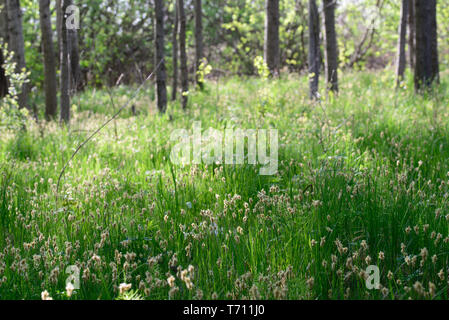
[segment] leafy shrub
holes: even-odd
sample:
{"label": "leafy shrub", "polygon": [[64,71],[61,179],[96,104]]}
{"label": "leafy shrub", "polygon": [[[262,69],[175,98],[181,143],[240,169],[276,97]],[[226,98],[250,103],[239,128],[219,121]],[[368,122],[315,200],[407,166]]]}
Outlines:
{"label": "leafy shrub", "polygon": [[9,52],[6,44],[0,41],[0,50],[2,50],[5,61],[4,65],[2,66],[5,71],[5,74],[9,81],[8,95],[0,100],[0,132],[3,130],[12,130],[10,129],[20,130],[26,127],[26,123],[28,118],[28,110],[19,108],[18,101],[18,97],[24,84],[28,82],[29,73],[22,69],[20,73],[16,73],[16,64],[13,60],[13,52]]}

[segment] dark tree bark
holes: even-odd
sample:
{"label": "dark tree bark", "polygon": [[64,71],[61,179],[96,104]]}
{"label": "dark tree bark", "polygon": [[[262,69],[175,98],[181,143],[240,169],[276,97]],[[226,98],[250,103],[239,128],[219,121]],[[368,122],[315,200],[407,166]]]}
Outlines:
{"label": "dark tree bark", "polygon": [[[7,17],[6,0],[0,0],[0,5],[2,8],[0,12],[0,42],[4,44],[8,43],[8,36]],[[9,90],[9,83],[4,71],[3,64],[5,63],[3,54],[3,50],[0,50],[0,98],[1,98],[7,95]]]}
{"label": "dark tree bark", "polygon": [[203,89],[202,79],[198,76],[198,72],[203,58],[203,46],[202,23],[202,0],[194,0],[195,22],[195,72],[196,82],[199,87]]}
{"label": "dark tree bark", "polygon": [[69,52],[70,56],[71,84],[72,94],[76,92],[81,90],[83,86],[82,82],[80,62],[79,54],[78,37],[78,33],[76,29],[68,29]]}
{"label": "dark tree bark", "polygon": [[415,0],[416,44],[415,86],[416,90],[419,90],[424,87],[430,87],[435,82],[439,83],[439,67],[438,56],[437,33],[436,6],[436,0]]}
{"label": "dark tree bark", "polygon": [[310,99],[316,99],[317,97],[319,81],[320,65],[320,43],[319,16],[318,9],[316,4],[316,0],[309,0],[309,50],[308,57],[309,73],[309,77]]}
{"label": "dark tree bark", "polygon": [[399,28],[399,35],[397,49],[396,71],[397,87],[403,79],[406,65],[406,60],[405,47],[406,43],[407,25],[407,18],[409,10],[408,6],[409,4],[409,0],[402,0],[401,12],[401,16]]}
{"label": "dark tree bark", "polygon": [[336,0],[323,0],[324,22],[325,30],[324,34],[325,42],[325,57],[326,77],[326,81],[328,89],[334,92],[338,92],[338,50],[336,34],[335,25],[335,16]]}
{"label": "dark tree bark", "polygon": [[[62,49],[62,0],[56,0],[55,8],[56,12],[56,21],[57,41],[57,51],[58,63],[60,63],[60,57]],[[59,68],[61,67],[58,64]]]}
{"label": "dark tree bark", "polygon": [[65,13],[68,6],[72,4],[71,0],[62,0],[61,11],[61,41],[60,64],[60,91],[61,89],[60,98],[61,107],[60,112],[60,119],[61,123],[69,124],[70,119],[70,73],[69,50],[69,43],[67,25],[67,16],[63,13]]}
{"label": "dark tree bark", "polygon": [[0,52],[0,98],[1,98],[5,97],[8,93],[8,88],[9,86],[7,78],[5,74],[5,71],[3,67],[2,67],[4,63],[3,51],[1,49]]}
{"label": "dark tree bark", "polygon": [[171,101],[175,101],[177,96],[178,76],[178,41],[177,37],[179,25],[179,20],[178,7],[179,6],[175,5],[175,13],[173,30],[172,39],[172,44],[173,78],[172,90]]}
{"label": "dark tree bark", "polygon": [[3,43],[8,43],[8,30],[7,19],[8,21],[7,11],[6,0],[0,0],[0,5],[2,8],[0,12],[0,38],[3,39]]}
{"label": "dark tree bark", "polygon": [[409,53],[409,60],[410,68],[414,70],[415,64],[415,54],[416,56],[415,47],[416,47],[415,42],[416,38],[415,33],[415,0],[409,0],[408,7],[409,10],[408,15],[408,29],[409,33],[408,37]]}
{"label": "dark tree bark", "polygon": [[265,61],[270,71],[273,76],[278,76],[279,74],[280,59],[279,42],[279,0],[266,0],[265,9],[266,9],[265,28],[264,51],[264,55]]}
{"label": "dark tree bark", "polygon": [[[9,50],[14,52],[14,61],[17,63],[16,68],[16,72],[22,72],[22,70],[26,68],[23,33],[22,26],[22,13],[19,0],[6,0],[7,8],[8,22],[7,22],[9,34]],[[29,87],[26,82],[22,87],[21,93],[19,94],[18,99],[19,107],[21,108],[25,107],[29,108],[28,101]]]}
{"label": "dark tree bark", "polygon": [[42,43],[44,59],[44,69],[45,75],[44,79],[45,97],[46,106],[45,111],[45,116],[47,120],[55,118],[57,110],[57,94],[56,96],[57,89],[56,68],[55,64],[53,42],[50,8],[50,0],[39,0],[40,22],[42,37]]}
{"label": "dark tree bark", "polygon": [[177,0],[179,16],[179,34],[180,56],[180,68],[181,76],[182,98],[182,108],[186,109],[188,101],[188,92],[189,88],[188,77],[187,61],[186,46],[186,18],[184,6],[184,0]]}
{"label": "dark tree bark", "polygon": [[159,66],[156,73],[156,97],[157,105],[159,112],[164,113],[166,110],[167,101],[166,80],[166,72],[164,52],[164,9],[163,0],[155,0],[155,55],[155,65],[161,64]]}

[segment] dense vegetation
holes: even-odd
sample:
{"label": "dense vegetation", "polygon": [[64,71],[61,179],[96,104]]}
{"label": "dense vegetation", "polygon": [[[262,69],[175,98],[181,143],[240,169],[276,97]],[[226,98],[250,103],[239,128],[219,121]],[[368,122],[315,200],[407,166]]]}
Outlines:
{"label": "dense vegetation", "polygon": [[[448,127],[448,77],[444,75],[440,92],[431,97],[418,97],[405,87],[398,91],[390,90],[394,83],[393,72],[345,73],[341,96],[316,103],[307,101],[307,79],[294,76],[266,82],[253,78],[231,78],[220,84],[208,81],[205,91],[192,93],[190,110],[182,113],[176,103],[169,106],[168,116],[156,116],[151,87],[140,95],[136,104],[137,117],[127,112],[80,152],[63,179],[60,198],[56,198],[56,183],[60,169],[77,145],[112,113],[108,94],[102,91],[87,91],[78,97],[77,110],[70,132],[53,124],[31,125],[26,134],[2,136],[1,151],[2,170],[0,206],[2,233],[1,298],[38,299],[44,289],[55,299],[65,298],[66,265],[78,264],[82,271],[81,288],[71,299],[117,298],[119,283],[130,283],[140,297],[151,298],[385,298],[447,298],[448,238]],[[248,128],[276,125],[280,132],[279,171],[276,176],[259,176],[255,167],[228,165],[175,167],[167,160],[172,146],[168,137],[174,128],[190,128],[193,120],[201,120],[203,128],[243,127]],[[367,290],[360,273],[371,263],[380,266],[382,290]],[[113,91],[118,100],[125,99],[130,89],[122,87]],[[260,104],[265,89],[269,89],[266,104]],[[171,275],[176,278],[172,289],[167,282]],[[181,273],[193,265],[182,282]]]}
{"label": "dense vegetation", "polygon": [[[398,81],[394,66],[401,8],[399,1],[340,1],[335,15],[338,46],[338,93],[329,90],[322,76],[319,80],[318,93],[311,100],[309,64],[308,7],[305,1],[280,0],[280,76],[273,76],[264,60],[264,1],[203,1],[203,37],[205,61],[195,75],[195,40],[194,1],[185,1],[188,70],[180,70],[181,81],[190,79],[190,89],[178,88],[178,99],[171,99],[172,54],[175,1],[165,1],[165,58],[168,92],[166,110],[158,109],[158,89],[146,75],[158,68],[155,50],[154,1],[72,1],[80,6],[81,26],[77,33],[83,87],[70,92],[70,121],[45,121],[44,69],[39,22],[39,3],[22,0],[26,70],[17,70],[13,55],[1,41],[4,74],[9,80],[9,94],[0,100],[0,299],[412,299],[449,299],[449,110],[448,27],[449,11],[448,1],[438,1],[439,81],[429,85],[429,90],[417,91],[413,68],[407,68],[404,78]],[[203,164],[176,165],[169,159],[175,143],[169,138],[176,129],[187,129],[193,139],[192,124],[199,121],[203,129],[277,129],[279,138],[279,167],[275,175],[259,175],[259,165]],[[367,288],[367,266],[377,266],[380,271],[380,287],[373,289]],[[80,269],[80,289],[67,286],[69,265]],[[19,108],[19,93],[24,83],[30,87],[29,108]],[[51,0],[51,21],[56,20],[55,5]],[[319,50],[322,39],[322,30],[317,38]],[[103,129],[85,143],[98,128]]]}

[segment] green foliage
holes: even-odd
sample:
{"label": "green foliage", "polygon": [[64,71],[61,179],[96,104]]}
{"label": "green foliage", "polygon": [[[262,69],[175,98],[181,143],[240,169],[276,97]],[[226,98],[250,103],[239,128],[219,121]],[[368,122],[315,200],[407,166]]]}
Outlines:
{"label": "green foliage", "polygon": [[205,79],[206,76],[210,74],[212,70],[212,66],[208,64],[207,59],[205,58],[203,58],[201,63],[199,67],[198,68],[197,75],[199,84],[200,83],[204,83]]}
{"label": "green foliage", "polygon": [[257,72],[260,77],[265,80],[269,78],[270,73],[269,69],[263,58],[264,57],[258,56],[254,59],[254,65]]}
{"label": "green foliage", "polygon": [[14,129],[20,131],[26,124],[28,120],[28,111],[25,109],[19,109],[18,102],[18,95],[20,94],[23,84],[28,82],[29,73],[25,70],[23,70],[19,73],[16,72],[16,64],[13,60],[13,53],[8,51],[7,46],[0,41],[0,50],[2,50],[5,61],[3,67],[5,74],[8,79],[9,83],[8,95],[0,100],[0,134],[6,130]]}
{"label": "green foliage", "polygon": [[[128,2],[93,0],[86,2],[75,0],[81,11],[81,28],[79,32],[80,63],[85,77],[89,84],[96,86],[113,85],[123,73],[122,82],[129,84],[139,82],[154,68],[154,29],[154,9],[151,2],[140,0],[133,0]],[[265,0],[231,0],[224,3],[209,1],[203,2],[203,36],[206,47],[206,57],[214,67],[233,73],[251,75],[255,73],[253,61],[255,57],[262,55],[264,38]],[[337,29],[341,67],[349,66],[358,69],[385,67],[394,63],[400,10],[399,2],[384,0],[365,0],[361,1],[342,1],[336,9]],[[308,24],[307,2],[292,0],[280,0],[280,41],[281,65],[295,72],[304,70],[307,66]],[[20,3],[24,9],[23,24],[26,60],[30,75],[31,86],[39,89],[43,88],[43,70],[39,21],[38,1],[25,0]],[[445,22],[449,19],[449,4],[443,1],[438,1],[438,25],[441,63],[444,68],[449,52],[445,44],[449,31]],[[174,1],[169,1],[167,4],[166,39],[167,70],[170,75],[172,68],[171,45],[171,34],[173,30],[174,8]],[[193,52],[194,40],[194,20],[187,18],[187,40],[188,52]],[[185,1],[187,17],[190,17],[193,9],[192,1]],[[55,31],[56,15],[52,1],[53,27]],[[53,41],[57,49],[56,34]]]}

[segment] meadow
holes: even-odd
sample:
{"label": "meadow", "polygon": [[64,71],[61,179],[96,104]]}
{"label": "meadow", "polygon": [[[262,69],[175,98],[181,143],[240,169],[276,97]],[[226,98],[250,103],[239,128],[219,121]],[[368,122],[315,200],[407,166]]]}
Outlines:
{"label": "meadow", "polygon": [[[182,111],[178,101],[169,103],[166,115],[158,115],[154,100],[154,89],[149,83],[137,98],[132,109],[127,109],[81,149],[68,167],[57,191],[57,181],[62,168],[77,146],[111,116],[129,97],[135,88],[120,86],[111,91],[89,89],[72,98],[73,117],[69,128],[54,123],[32,122],[21,132],[2,131],[0,140],[0,299],[308,299],[449,299],[449,293],[449,119],[449,73],[442,71],[440,87],[430,94],[415,95],[412,74],[396,91],[394,73],[388,69],[382,71],[347,72],[341,76],[339,96],[323,94],[318,102],[308,100],[308,77],[284,74],[280,79],[234,78],[207,81],[204,90],[190,90],[188,110]],[[279,165],[277,175],[260,176],[257,165],[174,165],[170,160],[170,135],[175,129],[192,127],[193,121],[201,121],[203,128],[276,128],[279,132]],[[380,286],[376,289],[366,288],[366,268],[371,265],[379,266]],[[80,270],[80,289],[66,288],[67,267],[74,265]]]}

